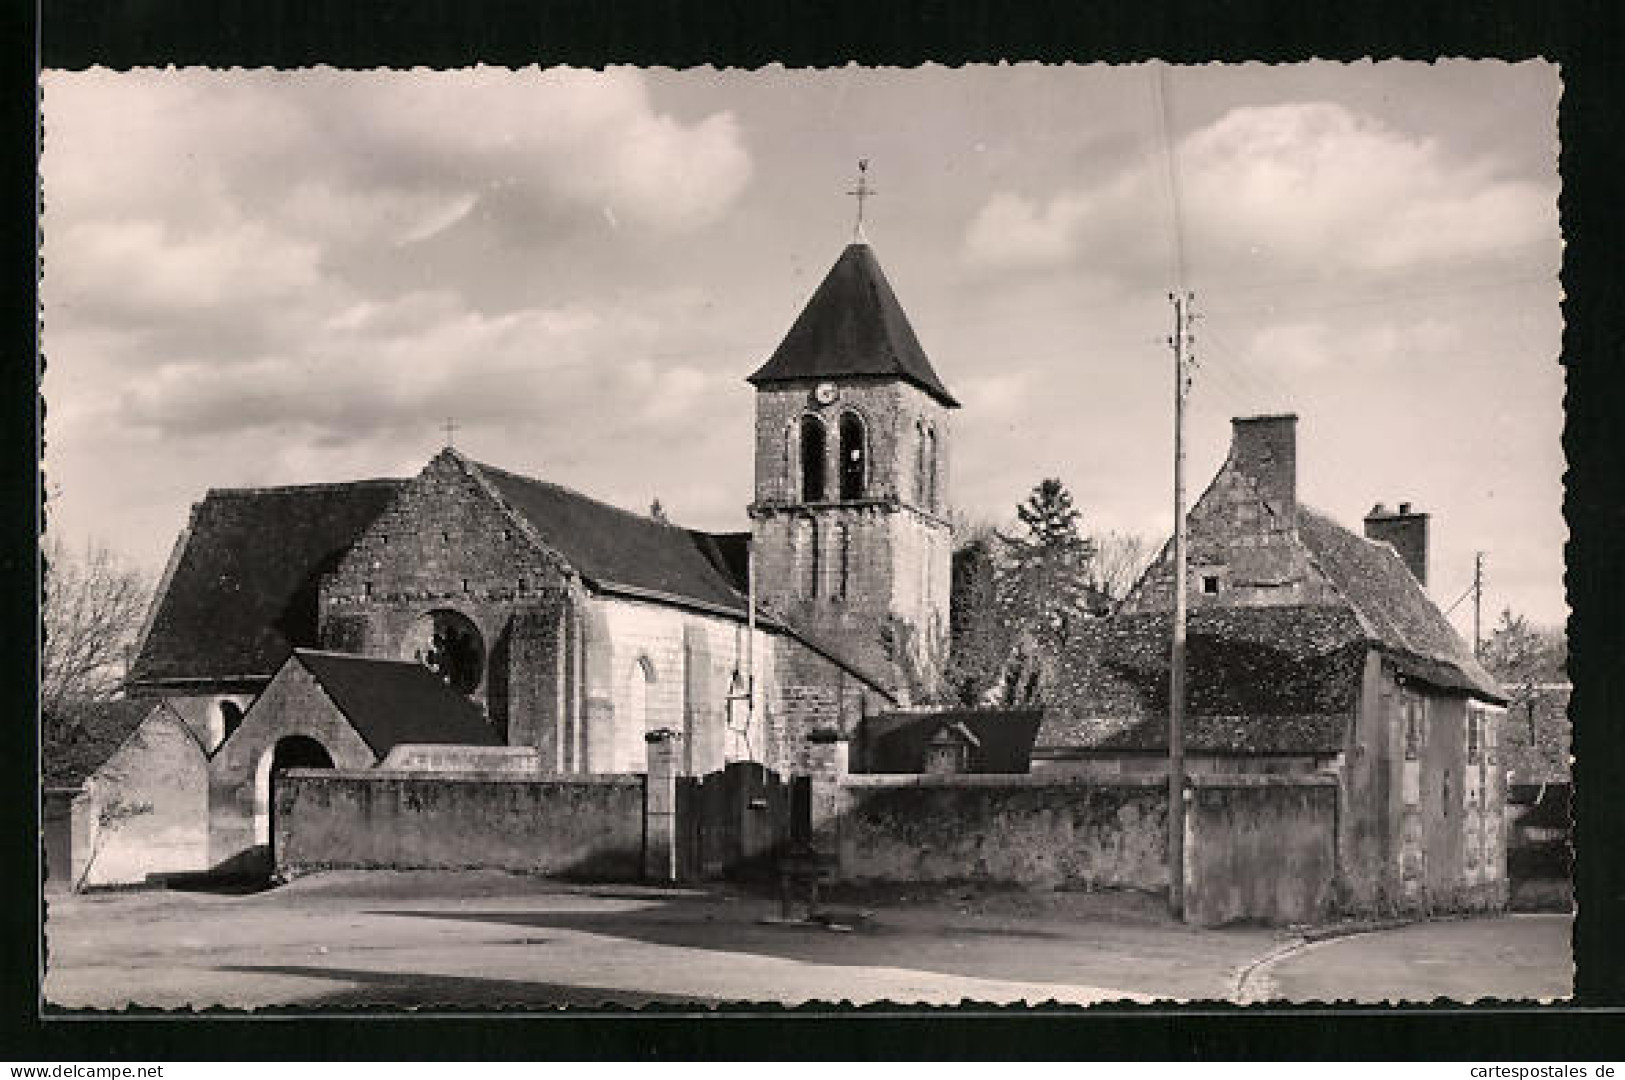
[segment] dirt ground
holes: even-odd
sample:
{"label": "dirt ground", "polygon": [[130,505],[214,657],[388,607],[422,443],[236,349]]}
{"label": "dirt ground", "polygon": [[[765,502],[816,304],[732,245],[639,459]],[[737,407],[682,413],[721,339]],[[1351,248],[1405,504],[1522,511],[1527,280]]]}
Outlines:
{"label": "dirt ground", "polygon": [[[1272,928],[1193,929],[1169,920],[1160,898],[1131,893],[1034,893],[964,888],[847,890],[826,898],[823,911],[834,926],[775,923],[779,904],[772,890],[744,888],[670,889],[630,886],[573,886],[499,873],[341,873],[317,875],[267,891],[244,893],[145,891],[47,896],[45,1001],[54,1009],[291,1007],[301,1011],[373,1007],[389,1009],[674,1006],[693,1008],[743,1002],[795,1005],[811,1002],[958,1004],[1232,999],[1243,973],[1294,947],[1293,934]],[[1548,933],[1497,984],[1544,987],[1569,978],[1567,945]],[[1290,991],[1312,989],[1317,954],[1359,967],[1358,945],[1353,959],[1315,947],[1269,964],[1269,984]],[[1403,987],[1407,973],[1383,959],[1370,976]]]}

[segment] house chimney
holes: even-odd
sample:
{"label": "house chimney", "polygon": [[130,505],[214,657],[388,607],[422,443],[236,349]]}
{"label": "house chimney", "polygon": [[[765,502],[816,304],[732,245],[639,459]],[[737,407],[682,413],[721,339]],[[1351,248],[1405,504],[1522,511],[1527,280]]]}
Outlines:
{"label": "house chimney", "polygon": [[1426,586],[1427,580],[1429,514],[1413,511],[1411,502],[1400,502],[1397,512],[1388,512],[1383,503],[1378,503],[1364,520],[1364,532],[1367,539],[1388,542],[1394,547],[1419,584]]}
{"label": "house chimney", "polygon": [[1237,469],[1252,480],[1271,511],[1279,527],[1295,529],[1297,521],[1296,486],[1296,415],[1286,414],[1234,418],[1231,458]]}

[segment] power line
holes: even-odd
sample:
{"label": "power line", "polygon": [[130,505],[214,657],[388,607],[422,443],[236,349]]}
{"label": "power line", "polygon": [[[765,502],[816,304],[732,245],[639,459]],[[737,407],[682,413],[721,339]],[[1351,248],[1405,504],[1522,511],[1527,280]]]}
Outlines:
{"label": "power line", "polygon": [[1185,289],[1186,273],[1183,210],[1171,134],[1173,127],[1169,87],[1169,65],[1157,61],[1153,66],[1153,87],[1158,111],[1159,137],[1168,188],[1168,204],[1172,217],[1172,240],[1173,282],[1176,293]]}

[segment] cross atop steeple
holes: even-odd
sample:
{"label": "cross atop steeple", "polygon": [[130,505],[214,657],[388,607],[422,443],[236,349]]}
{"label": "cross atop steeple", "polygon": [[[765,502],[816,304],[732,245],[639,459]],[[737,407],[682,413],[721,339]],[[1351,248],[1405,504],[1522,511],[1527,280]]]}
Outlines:
{"label": "cross atop steeple", "polygon": [[859,176],[855,187],[847,193],[857,199],[857,211],[854,232],[854,242],[867,243],[867,238],[864,232],[864,209],[866,199],[878,192],[867,183],[867,172],[869,161],[865,158],[858,161]]}

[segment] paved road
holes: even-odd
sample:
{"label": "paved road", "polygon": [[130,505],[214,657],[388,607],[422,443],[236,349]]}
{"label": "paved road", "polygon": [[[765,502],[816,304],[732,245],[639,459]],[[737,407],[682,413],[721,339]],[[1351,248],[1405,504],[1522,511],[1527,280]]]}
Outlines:
{"label": "paved road", "polygon": [[1353,1001],[1367,1004],[1388,1001],[1430,1001],[1440,997],[1465,1003],[1487,998],[1511,1000],[1557,1000],[1572,996],[1572,918],[1565,915],[1509,915],[1422,923],[1383,932],[1328,939],[1291,952],[1261,967],[1248,982],[1258,984],[1253,996],[1296,1001]]}
{"label": "paved road", "polygon": [[1011,1003],[1229,999],[1241,975],[1292,1000],[1565,996],[1571,982],[1566,918],[1513,917],[1438,923],[1326,942],[1259,966],[1259,959],[1290,946],[1290,935],[1262,928],[1196,929],[1169,922],[1156,898],[1125,894],[1034,894],[944,890],[845,897],[872,910],[871,918],[849,918],[850,932],[763,923],[777,908],[771,896],[746,891],[571,887],[503,874],[347,874],[317,875],[278,889],[245,895],[153,891],[48,897],[46,1001],[65,1008],[295,1006],[306,1010],[348,1007],[698,1005],[739,1002]]}
{"label": "paved road", "polygon": [[153,892],[53,897],[49,914],[46,1001],[64,1007],[180,1006],[521,1005],[840,1001],[1093,1003],[1106,1000],[1223,999],[1239,970],[1278,938],[1266,930],[1201,931],[1170,924],[1151,898],[938,895],[893,900],[845,931],[763,924],[776,908],[771,897],[737,891],[562,887],[506,875],[333,874],[250,896]]}

